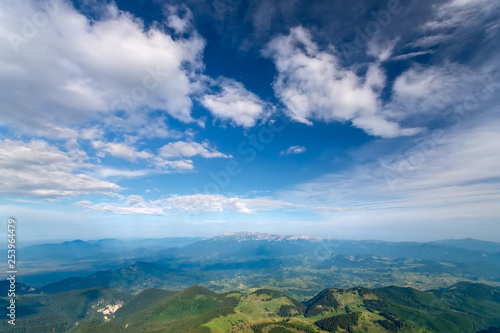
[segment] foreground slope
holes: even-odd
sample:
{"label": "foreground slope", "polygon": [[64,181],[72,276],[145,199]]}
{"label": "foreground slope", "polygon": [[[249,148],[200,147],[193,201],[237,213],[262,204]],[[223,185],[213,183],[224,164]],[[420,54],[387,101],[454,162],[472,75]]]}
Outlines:
{"label": "foreground slope", "polygon": [[0,332],[77,332],[81,333],[100,332],[170,332],[174,333],[191,332],[217,333],[228,332],[268,333],[293,332],[473,332],[488,330],[493,333],[500,324],[500,290],[487,285],[464,282],[448,288],[423,292],[412,288],[392,287],[369,289],[360,287],[347,289],[325,289],[309,300],[300,302],[276,290],[261,289],[249,294],[238,292],[215,293],[203,287],[195,286],[176,292],[157,289],[146,290],[132,297],[106,288],[95,288],[48,295],[42,294],[29,294],[19,297],[17,327],[9,326],[5,320],[0,321]]}

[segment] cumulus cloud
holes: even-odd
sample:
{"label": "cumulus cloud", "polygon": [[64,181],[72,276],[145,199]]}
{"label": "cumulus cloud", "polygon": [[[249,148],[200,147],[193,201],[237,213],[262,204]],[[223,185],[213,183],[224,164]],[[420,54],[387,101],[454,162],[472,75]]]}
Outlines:
{"label": "cumulus cloud", "polygon": [[193,15],[190,9],[185,6],[178,7],[167,4],[164,8],[164,13],[166,17],[166,22],[167,26],[171,28],[178,34],[183,34],[188,32],[193,28],[191,22],[193,19]]}
{"label": "cumulus cloud", "polygon": [[245,89],[243,84],[234,80],[225,78],[220,78],[218,86],[220,92],[213,94],[206,94],[200,99],[203,106],[209,110],[214,117],[231,122],[234,126],[241,126],[246,128],[255,126],[256,121],[266,116],[267,111],[269,107],[255,94]]}
{"label": "cumulus cloud", "polygon": [[185,171],[193,170],[194,168],[194,164],[192,160],[188,159],[174,160],[175,161],[170,160],[157,156],[153,158],[152,163],[158,168],[166,170]]}
{"label": "cumulus cloud", "polygon": [[[37,130],[46,130],[47,126],[69,127],[84,124],[98,117],[111,127],[125,122],[129,126],[146,126],[148,118],[144,108],[158,110],[184,122],[191,122],[191,94],[197,89],[195,73],[204,67],[201,58],[205,42],[195,31],[188,36],[174,38],[163,31],[160,25],[145,27],[142,21],[125,12],[121,11],[112,3],[104,7],[104,13],[93,21],[80,14],[68,1],[54,0],[49,2],[21,1],[8,1],[1,6],[7,15],[0,22],[0,29],[5,37],[0,40],[0,47],[3,51],[0,61],[0,83],[3,88],[0,92],[0,101],[2,108],[0,123],[12,126],[16,131],[31,134]],[[170,25],[174,25],[175,12],[166,18]],[[179,23],[175,23],[176,28],[180,29]]]}
{"label": "cumulus cloud", "polygon": [[140,161],[155,167],[157,170],[152,169],[147,172],[144,170],[127,170],[123,171],[111,168],[103,169],[99,172],[103,177],[116,176],[133,177],[148,173],[179,171],[186,171],[194,169],[193,161],[190,158],[197,156],[205,158],[231,158],[231,155],[224,154],[212,147],[207,140],[201,143],[180,141],[171,142],[158,149],[156,153],[148,151],[136,149],[133,145],[135,141],[133,137],[132,142],[109,142],[97,140],[91,142],[92,147],[97,151],[97,157],[103,157],[109,155],[136,163]]}
{"label": "cumulus cloud", "polygon": [[70,153],[65,152],[43,140],[34,140],[27,142],[11,140],[1,140],[0,145],[0,170],[0,193],[7,195],[16,195],[49,199],[59,199],[65,197],[86,194],[107,194],[122,189],[116,184],[86,175],[82,170],[94,167],[86,161],[86,154],[80,151]]}
{"label": "cumulus cloud", "polygon": [[196,194],[194,195],[174,195],[170,197],[156,200],[146,201],[143,197],[136,195],[121,198],[120,202],[103,202],[96,204],[86,201],[80,201],[75,205],[93,210],[123,214],[167,215],[174,214],[202,214],[211,213],[232,212],[248,214],[258,212],[290,207],[293,205],[285,201],[270,199],[272,198],[251,198],[229,197],[220,195]]}
{"label": "cumulus cloud", "polygon": [[280,155],[300,154],[306,152],[307,149],[306,148],[302,146],[294,145],[295,146],[291,146],[285,150],[280,152]]}
{"label": "cumulus cloud", "polygon": [[402,135],[410,135],[416,133],[418,129],[403,129],[396,123],[386,118],[381,109],[380,90],[385,84],[385,76],[378,64],[374,63],[368,67],[366,77],[360,77],[353,71],[341,66],[334,52],[326,51],[321,51],[316,43],[312,41],[312,37],[308,30],[300,26],[291,29],[289,34],[275,38],[267,46],[263,53],[274,60],[278,73],[273,86],[276,94],[287,109],[290,115],[294,120],[311,125],[313,120],[328,122],[348,122],[372,135],[386,137],[394,137]]}
{"label": "cumulus cloud", "polygon": [[140,159],[148,159],[154,156],[150,153],[145,151],[139,151],[133,146],[118,142],[91,141],[93,148],[98,150],[97,156],[103,157],[107,154],[116,157],[125,159],[134,162]]}
{"label": "cumulus cloud", "polygon": [[201,143],[192,142],[179,141],[175,142],[172,142],[165,145],[159,149],[159,156],[168,159],[183,157],[190,158],[196,156],[200,156],[206,158],[230,158],[231,156],[222,153],[211,147],[207,141]]}

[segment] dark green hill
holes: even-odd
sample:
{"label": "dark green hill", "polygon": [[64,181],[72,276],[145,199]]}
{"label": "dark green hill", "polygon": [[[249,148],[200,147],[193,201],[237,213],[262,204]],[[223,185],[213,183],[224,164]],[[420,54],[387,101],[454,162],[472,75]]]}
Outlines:
{"label": "dark green hill", "polygon": [[117,318],[122,317],[126,317],[151,306],[159,301],[175,294],[175,292],[173,291],[164,290],[152,288],[143,291],[138,294],[122,307],[117,310],[115,314]]}
{"label": "dark green hill", "polygon": [[373,291],[379,299],[374,301],[365,301],[365,307],[370,310],[389,318],[395,318],[417,324],[437,332],[474,332],[477,327],[487,327],[500,324],[500,300],[497,295],[499,291],[489,286],[464,282],[447,289],[424,292],[412,288],[390,287],[380,288]]}
{"label": "dark green hill", "polygon": [[[460,282],[449,288],[445,289],[447,292],[452,293],[456,296],[460,295],[474,299],[482,301],[486,300],[500,302],[500,288],[495,288],[484,284],[478,283],[474,284],[465,282]],[[439,292],[434,292],[437,294]]]}
{"label": "dark green hill", "polygon": [[306,317],[309,317],[329,311],[335,312],[339,309],[340,305],[335,296],[338,290],[334,289],[325,289],[317,295],[310,300],[304,303],[306,307],[305,314]]}
{"label": "dark green hill", "polygon": [[[114,309],[120,307],[131,299],[130,295],[122,293],[118,291],[102,287],[87,289],[70,291],[51,295],[49,294],[29,294],[16,298],[16,325],[14,326],[8,324],[6,320],[0,320],[0,332],[63,332],[69,330],[83,320],[88,320],[94,318],[99,321],[108,320],[112,320]],[[7,300],[3,298],[0,301],[0,305],[4,310],[7,305]],[[7,316],[3,315],[2,319]]]}
{"label": "dark green hill", "polygon": [[259,289],[250,295],[261,296],[269,301],[278,299],[283,298],[288,300],[293,304],[289,305],[282,305],[278,313],[277,312],[278,316],[285,317],[290,317],[294,313],[299,314],[303,314],[306,310],[306,306],[302,303],[287,295],[279,291],[268,289]]}
{"label": "dark green hill", "polygon": [[[218,294],[200,286],[194,286],[175,293],[155,290],[151,290],[137,295],[131,302],[132,308],[136,308],[140,302],[146,306],[134,312],[130,307],[124,306],[124,311],[117,311],[116,318],[109,322],[104,323],[95,319],[84,322],[70,332],[120,332],[126,328],[128,332],[158,331],[165,332],[186,332],[199,326],[216,317],[231,314],[238,301],[227,294]],[[147,297],[152,295],[155,300],[143,301]]]}

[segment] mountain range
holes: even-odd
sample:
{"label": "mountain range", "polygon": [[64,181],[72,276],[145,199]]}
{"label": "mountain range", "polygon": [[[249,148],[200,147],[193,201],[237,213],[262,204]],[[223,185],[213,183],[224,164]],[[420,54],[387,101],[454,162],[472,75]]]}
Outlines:
{"label": "mountain range", "polygon": [[[428,242],[388,242],[373,240],[341,240],[253,233],[229,233],[208,239],[193,238],[126,241],[110,239],[95,241],[78,241],[37,245],[19,249],[20,266],[17,285],[19,326],[11,332],[23,332],[22,325],[35,325],[37,332],[273,332],[353,332],[357,331],[382,332],[472,332],[491,329],[492,333],[499,326],[500,244],[471,239]],[[49,272],[50,264],[38,273],[35,269],[28,276],[22,273],[25,266],[31,267],[54,262],[55,271]],[[0,287],[4,296],[10,284],[2,280]],[[82,268],[73,275],[75,266]]]}
{"label": "mountain range", "polygon": [[[139,241],[129,243],[116,240],[104,240],[93,242],[75,241],[58,244],[38,245],[20,250],[21,268],[24,263],[22,258],[30,258],[29,264],[33,266],[40,262],[58,263],[65,270],[62,275],[57,271],[48,274],[44,272],[28,275],[20,274],[19,282],[34,286],[41,291],[50,293],[103,286],[126,292],[137,292],[149,288],[183,289],[196,284],[218,291],[225,291],[235,287],[242,291],[263,287],[275,287],[301,299],[312,296],[323,288],[334,286],[343,287],[379,287],[388,285],[411,286],[424,290],[432,288],[445,287],[459,281],[478,281],[495,285],[500,284],[500,244],[470,239],[421,243],[413,242],[387,242],[372,240],[332,240],[308,237],[273,235],[258,233],[231,233],[207,239],[193,239],[189,238]],[[82,269],[75,274],[67,267],[74,267],[82,263],[83,267],[97,261],[91,269]],[[119,250],[123,244],[123,252]]]}

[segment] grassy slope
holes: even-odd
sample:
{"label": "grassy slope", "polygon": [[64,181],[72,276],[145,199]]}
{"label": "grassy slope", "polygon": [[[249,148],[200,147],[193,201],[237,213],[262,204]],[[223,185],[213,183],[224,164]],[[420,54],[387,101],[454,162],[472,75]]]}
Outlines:
{"label": "grassy slope", "polygon": [[[353,332],[388,332],[379,323],[398,322],[403,326],[398,331],[411,332],[475,332],[481,328],[500,324],[500,292],[488,286],[477,284],[465,284],[466,287],[430,292],[423,292],[410,288],[389,287],[377,289],[373,291],[362,288],[325,290],[322,294],[306,303],[307,309],[317,307],[321,312],[312,316],[297,315],[289,318],[291,322],[308,323],[313,328],[315,322],[322,319],[347,313],[360,313],[358,324],[352,328]],[[267,298],[250,295],[240,297],[240,302],[234,314],[228,316],[215,319],[204,325],[210,328],[212,332],[252,332],[251,324],[269,322],[279,322],[283,319],[277,315],[279,307],[284,304],[292,305],[288,297],[281,297]],[[382,311],[364,306],[372,300],[383,305]],[[334,301],[324,301],[330,297],[334,297]],[[346,331],[338,327],[337,332]],[[315,327],[316,332],[322,332],[319,328]]]}

